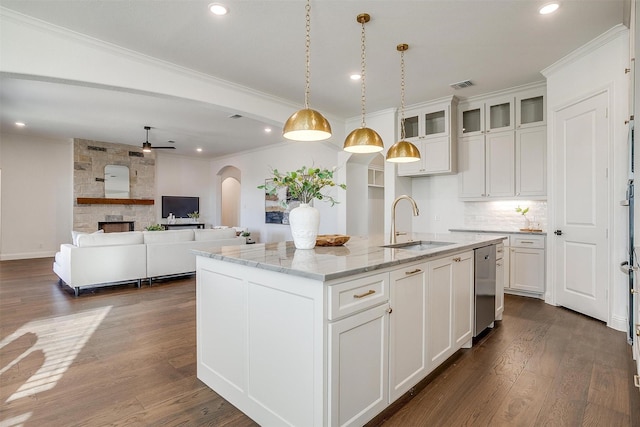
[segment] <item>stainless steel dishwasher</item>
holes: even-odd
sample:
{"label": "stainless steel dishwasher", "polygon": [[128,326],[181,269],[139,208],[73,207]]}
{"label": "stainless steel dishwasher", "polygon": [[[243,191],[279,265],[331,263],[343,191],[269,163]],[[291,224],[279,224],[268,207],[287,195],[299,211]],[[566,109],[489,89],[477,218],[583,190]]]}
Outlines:
{"label": "stainless steel dishwasher", "polygon": [[475,271],[474,275],[475,299],[475,310],[474,337],[481,333],[485,329],[493,324],[495,320],[496,277],[496,244],[475,249],[474,254]]}

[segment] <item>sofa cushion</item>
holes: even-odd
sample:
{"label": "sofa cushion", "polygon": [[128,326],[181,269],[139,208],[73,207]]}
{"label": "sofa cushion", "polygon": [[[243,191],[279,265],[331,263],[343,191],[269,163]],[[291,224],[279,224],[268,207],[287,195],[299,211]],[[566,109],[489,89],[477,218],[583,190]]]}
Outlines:
{"label": "sofa cushion", "polygon": [[104,233],[104,231],[105,230],[101,229],[97,231],[92,233],[88,233],[79,231],[72,231],[72,243],[74,246],[78,246],[78,238],[80,235],[91,234],[97,234]]}
{"label": "sofa cushion", "polygon": [[235,229],[231,228],[227,228],[225,229],[194,229],[195,239],[197,241],[210,241],[222,239],[236,238],[236,233]]}
{"label": "sofa cushion", "polygon": [[91,234],[82,234],[77,237],[78,247],[111,246],[118,245],[123,245],[144,244],[144,239],[142,231],[132,231],[128,232],[105,233]]}
{"label": "sofa cushion", "polygon": [[188,241],[194,241],[194,233],[192,229],[185,229],[183,230],[177,230],[155,231],[144,231],[144,243],[166,243]]}

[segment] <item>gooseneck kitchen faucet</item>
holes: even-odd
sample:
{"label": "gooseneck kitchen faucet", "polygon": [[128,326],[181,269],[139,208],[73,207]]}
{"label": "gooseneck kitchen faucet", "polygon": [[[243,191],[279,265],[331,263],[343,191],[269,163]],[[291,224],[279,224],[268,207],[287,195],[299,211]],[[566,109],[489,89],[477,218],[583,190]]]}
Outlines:
{"label": "gooseneck kitchen faucet", "polygon": [[413,209],[413,216],[419,216],[419,210],[416,203],[414,199],[407,195],[402,195],[397,197],[392,204],[391,211],[391,233],[390,244],[395,244],[397,241],[396,237],[397,237],[396,231],[395,220],[395,216],[396,206],[400,200],[404,199],[408,200],[411,204]]}

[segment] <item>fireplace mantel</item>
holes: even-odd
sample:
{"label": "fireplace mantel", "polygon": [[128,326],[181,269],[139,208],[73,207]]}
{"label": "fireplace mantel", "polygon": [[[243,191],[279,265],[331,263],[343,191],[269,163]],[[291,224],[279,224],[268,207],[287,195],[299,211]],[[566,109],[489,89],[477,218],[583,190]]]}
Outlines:
{"label": "fireplace mantel", "polygon": [[132,199],[110,198],[85,198],[77,197],[77,205],[86,204],[101,204],[112,205],[116,204],[121,205],[154,205],[154,199]]}

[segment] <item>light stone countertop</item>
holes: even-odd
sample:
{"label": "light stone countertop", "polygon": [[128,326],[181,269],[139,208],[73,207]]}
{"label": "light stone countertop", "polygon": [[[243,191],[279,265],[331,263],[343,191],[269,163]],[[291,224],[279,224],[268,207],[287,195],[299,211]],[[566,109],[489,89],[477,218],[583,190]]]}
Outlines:
{"label": "light stone countertop", "polygon": [[332,280],[421,260],[458,253],[500,242],[507,237],[493,236],[480,237],[454,233],[416,233],[411,236],[411,240],[451,242],[454,244],[420,251],[397,248],[387,248],[381,247],[384,243],[382,238],[368,238],[352,237],[344,246],[318,246],[309,250],[297,250],[291,241],[275,243],[229,246],[214,248],[207,250],[192,250],[196,255],[252,267],[323,281]]}
{"label": "light stone countertop", "polygon": [[545,231],[523,231],[519,229],[514,228],[504,229],[493,228],[469,228],[449,229],[450,232],[463,232],[484,233],[505,234],[503,233],[514,234],[542,235],[546,236],[547,232]]}

